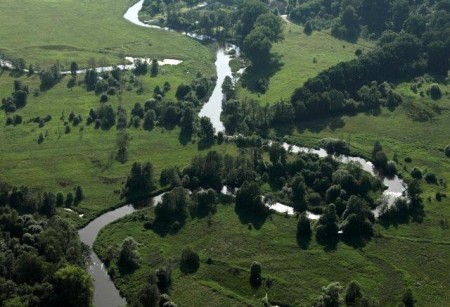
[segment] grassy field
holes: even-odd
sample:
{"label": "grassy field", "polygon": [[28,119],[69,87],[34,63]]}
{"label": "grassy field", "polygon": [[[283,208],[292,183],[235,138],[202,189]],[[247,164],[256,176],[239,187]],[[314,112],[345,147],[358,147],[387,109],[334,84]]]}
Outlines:
{"label": "grassy field", "polygon": [[[199,271],[192,275],[183,275],[176,264],[173,274],[173,286],[169,296],[180,306],[226,306],[261,305],[261,300],[265,295],[265,287],[255,290],[249,285],[249,267],[254,260],[262,263],[263,278],[271,277],[274,281],[273,287],[267,293],[272,302],[294,306],[306,306],[313,302],[320,293],[321,287],[338,280],[344,287],[352,280],[357,280],[361,285],[366,296],[374,298],[383,306],[395,306],[406,287],[411,286],[421,306],[438,306],[446,303],[449,292],[444,280],[448,277],[449,263],[444,259],[450,251],[450,244],[428,243],[424,244],[396,238],[378,237],[362,249],[356,249],[340,243],[336,250],[329,252],[312,240],[309,249],[301,250],[296,243],[296,219],[275,214],[259,229],[248,230],[247,224],[241,223],[232,205],[220,205],[209,227],[207,218],[189,220],[179,233],[162,237],[144,228],[139,216],[153,216],[151,209],[133,215],[106,227],[101,233],[95,244],[95,249],[100,255],[104,254],[107,247],[114,244],[118,245],[127,236],[132,235],[140,244],[139,251],[142,261],[141,267],[132,273],[118,274],[114,282],[129,299],[140,287],[148,275],[173,260],[177,263],[182,251],[186,246],[190,246],[200,254],[201,262]],[[412,250],[417,254],[413,257],[406,257]],[[212,257],[212,264],[205,263],[208,257]]]}
{"label": "grassy field", "polygon": [[122,17],[128,7],[135,3],[135,0],[97,0],[89,1],[67,0],[56,1],[52,0],[27,0],[23,1],[5,0],[0,2],[0,22],[2,26],[0,30],[0,54],[4,54],[8,58],[24,58],[29,63],[43,67],[53,65],[57,60],[67,68],[72,61],[77,61],[81,67],[86,67],[89,59],[95,59],[97,64],[118,64],[122,61],[119,55],[132,56],[139,56],[182,59],[205,73],[213,74],[214,52],[196,41],[177,33],[155,29],[141,28],[127,21]]}
{"label": "grassy field", "polygon": [[352,44],[335,38],[330,35],[328,31],[314,32],[309,37],[303,33],[303,27],[291,23],[285,24],[284,33],[285,39],[278,43],[274,44],[272,52],[281,56],[282,67],[271,76],[267,92],[263,94],[252,93],[246,88],[238,87],[238,97],[242,99],[256,99],[263,104],[269,103],[274,103],[283,99],[289,100],[292,94],[294,89],[300,86],[308,79],[315,76],[320,72],[340,62],[346,61],[355,58],[355,51],[359,48],[367,52],[372,47],[371,44],[365,41],[361,41],[357,44]]}
{"label": "grassy field", "polygon": [[[37,123],[24,123],[17,126],[5,126],[6,116],[3,110],[0,114],[0,179],[15,185],[23,185],[33,188],[36,192],[51,191],[55,193],[59,191],[68,192],[78,185],[83,187],[86,198],[79,206],[80,211],[86,213],[86,219],[75,220],[82,223],[101,211],[119,203],[119,195],[112,192],[121,187],[134,161],[151,161],[154,165],[157,177],[163,168],[173,165],[185,166],[195,156],[205,152],[199,152],[196,144],[181,145],[179,139],[179,128],[170,131],[157,127],[151,132],[131,127],[127,129],[131,139],[128,149],[129,158],[127,163],[122,164],[111,158],[117,150],[116,143],[117,131],[115,126],[108,131],[95,130],[93,125],[86,126],[86,119],[91,108],[96,108],[99,104],[99,97],[79,86],[69,89],[65,86],[70,77],[66,77],[55,87],[37,97],[29,95],[27,106],[15,113],[22,116],[25,122],[36,116],[45,117],[48,113],[53,119],[40,129]],[[173,87],[166,96],[169,100],[174,97],[176,85],[182,82],[189,82],[194,75],[185,73],[186,66],[181,65],[174,67],[163,67],[159,76],[154,79],[148,76],[141,78],[144,85],[144,93],[139,95],[132,91],[123,93],[123,104],[129,116],[132,107],[137,102],[143,103],[152,96],[154,86],[163,84],[167,79]],[[72,131],[65,135],[63,123],[60,118],[63,113],[67,117],[71,111],[82,116],[83,122],[76,128],[70,124]],[[0,98],[9,96],[13,88],[13,79],[4,72],[0,77]],[[23,83],[29,85],[31,92],[39,85],[39,76],[21,77]],[[218,149],[225,152],[234,151],[234,147],[224,145]],[[38,144],[37,140],[40,133],[48,134],[43,143]],[[109,100],[116,109],[119,101],[114,96]],[[82,81],[83,76],[77,78]]]}

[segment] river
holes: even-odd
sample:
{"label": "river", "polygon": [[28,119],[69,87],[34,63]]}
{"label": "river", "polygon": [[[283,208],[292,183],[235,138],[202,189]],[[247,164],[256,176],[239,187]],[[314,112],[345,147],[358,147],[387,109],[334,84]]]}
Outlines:
{"label": "river", "polygon": [[[96,254],[92,251],[91,256],[92,262],[89,267],[89,271],[94,279],[94,306],[99,307],[114,307],[126,305],[126,300],[122,297],[107,273],[104,266]],[[217,80],[216,85],[211,96],[200,112],[200,116],[205,116],[209,117],[216,131],[224,131],[224,126],[220,120],[220,116],[222,109],[222,101],[224,97],[222,90],[222,84],[226,76],[231,76],[231,69],[229,65],[230,57],[227,53],[225,47],[219,47],[217,51],[217,57],[215,63],[217,74]],[[92,248],[94,242],[100,230],[107,225],[136,211],[131,205],[127,205],[101,215],[79,231],[81,241]],[[404,182],[396,176],[390,179],[384,178],[384,184],[388,187],[384,194],[390,205],[404,192]],[[140,0],[126,11],[123,17],[134,24],[139,26],[151,28],[158,28],[162,30],[168,30],[170,29],[149,25],[139,21],[138,14],[141,9],[144,0]],[[345,163],[352,161],[360,163],[363,169],[374,175],[377,175],[371,162],[358,157],[341,156],[335,158]],[[315,153],[322,157],[327,156],[326,150],[321,149],[317,150],[298,146],[294,146],[284,143],[283,146],[292,153],[307,152]],[[276,211],[290,214],[294,214],[293,208],[280,203],[274,203],[270,208]],[[314,219],[319,219],[318,215],[308,213],[309,218]],[[185,33],[187,35],[202,40],[201,36]],[[161,200],[161,194],[153,199],[155,203]],[[375,216],[379,212],[374,210]]]}

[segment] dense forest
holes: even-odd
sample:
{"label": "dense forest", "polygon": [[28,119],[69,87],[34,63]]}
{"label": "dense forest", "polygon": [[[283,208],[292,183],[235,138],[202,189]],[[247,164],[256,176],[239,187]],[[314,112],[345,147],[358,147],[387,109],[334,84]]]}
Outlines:
{"label": "dense forest", "polygon": [[61,200],[60,195],[57,200],[53,193],[45,193],[37,198],[25,187],[17,188],[4,183],[0,183],[0,237],[1,241],[0,250],[0,296],[1,306],[89,306],[92,300],[93,292],[93,281],[85,269],[90,260],[90,249],[81,243],[77,232],[69,223],[62,218],[55,215],[56,203]]}

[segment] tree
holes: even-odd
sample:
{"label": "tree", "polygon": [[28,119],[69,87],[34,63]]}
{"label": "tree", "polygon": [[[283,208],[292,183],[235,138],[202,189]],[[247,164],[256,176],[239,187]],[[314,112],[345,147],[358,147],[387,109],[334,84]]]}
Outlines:
{"label": "tree", "polygon": [[151,68],[150,73],[151,71],[151,76],[155,77],[156,75],[157,77],[159,70],[159,66],[158,61],[157,59],[153,59],[152,61]]}
{"label": "tree", "polygon": [[59,192],[58,192],[56,196],[56,206],[58,207],[62,207],[64,204],[64,197],[63,193]]}
{"label": "tree", "polygon": [[235,92],[235,87],[232,80],[230,76],[226,76],[222,85],[222,92],[224,93],[226,100],[228,100],[234,98]]}
{"label": "tree", "polygon": [[191,274],[196,272],[198,269],[200,265],[200,259],[198,254],[191,249],[187,248],[183,250],[180,261],[180,269],[183,273],[187,274]]}
{"label": "tree", "polygon": [[349,306],[355,306],[356,302],[360,299],[362,298],[361,288],[359,284],[355,281],[351,281],[346,290],[345,299],[346,305]]}
{"label": "tree", "polygon": [[313,30],[313,28],[311,20],[309,20],[305,23],[304,27],[304,31],[303,31],[307,36],[308,34],[308,36],[312,34]]}
{"label": "tree", "polygon": [[444,150],[446,156],[449,157],[450,157],[450,144],[446,146]]}
{"label": "tree", "polygon": [[429,91],[430,91],[430,95],[433,100],[437,100],[441,98],[442,96],[442,92],[438,84],[432,84]]}
{"label": "tree", "polygon": [[27,98],[28,94],[26,91],[22,90],[17,90],[14,94],[13,100],[17,108],[21,108],[25,106],[27,102]]}
{"label": "tree", "polygon": [[66,199],[65,203],[66,207],[71,207],[74,201],[74,198],[72,193],[70,192],[69,192],[66,197]]}
{"label": "tree", "polygon": [[52,217],[56,212],[55,200],[55,195],[52,193],[50,193],[44,192],[42,200],[42,202],[39,209],[40,213],[47,216],[48,217]]}
{"label": "tree", "polygon": [[214,142],[214,138],[215,130],[209,118],[205,116],[204,116],[200,118],[200,134],[201,142],[205,145],[210,145]]}
{"label": "tree", "polygon": [[327,286],[322,288],[322,293],[319,300],[320,300],[321,306],[328,307],[338,307],[339,305],[340,297],[340,293],[342,290],[340,283],[336,282],[332,283],[331,283]]}
{"label": "tree", "polygon": [[267,208],[262,200],[262,193],[259,186],[256,182],[252,181],[245,181],[240,188],[237,193],[235,202],[236,206],[236,210],[239,212],[243,212],[252,215],[262,215],[267,213]]}
{"label": "tree", "polygon": [[192,108],[190,107],[186,107],[183,111],[182,116],[180,120],[180,125],[182,133],[186,135],[191,136],[195,130],[196,118],[196,114]]}
{"label": "tree", "polygon": [[171,275],[172,271],[171,271],[170,267],[164,267],[157,270],[156,269],[157,285],[161,293],[166,293],[168,292],[171,285],[172,280],[171,279]]}
{"label": "tree", "polygon": [[151,130],[154,128],[155,124],[156,115],[154,110],[149,110],[145,112],[144,119],[143,128],[146,130]]}
{"label": "tree", "polygon": [[177,100],[183,100],[186,95],[192,90],[190,86],[182,83],[177,87],[176,93],[176,97],[179,99]]}
{"label": "tree", "polygon": [[74,202],[75,204],[79,204],[84,198],[84,194],[81,186],[77,186],[75,191],[75,195]]}
{"label": "tree", "polygon": [[258,26],[253,29],[245,38],[243,44],[243,49],[250,60],[255,67],[261,67],[269,61],[270,57],[270,53],[272,46],[272,41],[270,40],[270,36],[272,32],[271,29],[266,26]]}
{"label": "tree", "polygon": [[138,293],[136,297],[136,300],[140,303],[142,307],[159,307],[160,295],[161,297],[160,292],[157,286],[158,285],[147,283],[141,289]]}
{"label": "tree", "polygon": [[151,192],[155,190],[156,186],[154,180],[154,175],[153,166],[149,161],[143,165],[141,163],[135,162],[132,166],[131,171],[124,186],[122,193],[122,197],[126,197],[127,201],[136,201],[148,196]]}
{"label": "tree", "polygon": [[18,283],[26,283],[30,284],[39,283],[43,280],[45,276],[46,266],[45,260],[35,254],[31,253],[25,252],[18,257],[14,267],[14,274],[17,279]]}
{"label": "tree", "polygon": [[321,243],[326,244],[333,244],[337,242],[338,238],[338,232],[339,228],[337,222],[338,218],[336,212],[336,208],[334,204],[330,204],[324,211],[323,215],[319,219],[317,228],[316,233],[317,240]]}
{"label": "tree", "polygon": [[86,71],[86,72],[84,80],[86,87],[87,90],[90,91],[95,89],[95,86],[98,78],[98,74],[95,69],[90,69]]}
{"label": "tree", "polygon": [[413,307],[415,304],[415,300],[412,293],[411,289],[407,289],[407,291],[403,294],[402,301],[405,307]]}
{"label": "tree", "polygon": [[162,202],[156,206],[155,211],[155,223],[160,224],[167,226],[169,225],[175,227],[171,230],[178,231],[181,226],[185,221],[188,215],[187,209],[190,204],[190,199],[187,193],[183,187],[177,187],[166,193],[162,197]]}
{"label": "tree", "polygon": [[74,77],[75,78],[77,74],[78,68],[78,64],[75,62],[71,62],[70,69],[70,70],[72,77]]}
{"label": "tree", "polygon": [[93,282],[90,276],[83,268],[71,265],[68,265],[58,270],[54,275],[54,293],[56,293],[56,306],[63,306],[76,307],[83,306],[91,306],[93,295]]}
{"label": "tree", "polygon": [[250,283],[253,288],[258,288],[261,286],[262,282],[262,275],[261,277],[262,271],[262,267],[260,263],[255,261],[255,262],[252,263],[250,270]]}
{"label": "tree", "polygon": [[311,225],[310,221],[305,212],[303,212],[300,216],[297,226],[297,236],[300,237],[306,238],[310,238],[312,234]]}
{"label": "tree", "polygon": [[255,28],[264,26],[271,30],[267,33],[267,35],[271,42],[278,42],[283,39],[283,23],[282,19],[278,16],[270,12],[258,16],[258,17],[255,22],[254,27]]}
{"label": "tree", "polygon": [[140,257],[138,252],[137,249],[138,244],[137,243],[133,237],[126,237],[122,243],[120,253],[119,260],[119,264],[125,267],[127,267],[133,269],[137,268],[140,264]]}

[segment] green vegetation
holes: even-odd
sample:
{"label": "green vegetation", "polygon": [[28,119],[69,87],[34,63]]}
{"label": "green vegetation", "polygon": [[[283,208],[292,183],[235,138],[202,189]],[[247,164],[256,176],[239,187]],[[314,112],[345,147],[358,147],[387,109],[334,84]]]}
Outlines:
{"label": "green vegetation", "polygon": [[94,63],[98,66],[105,66],[113,64],[122,64],[124,56],[133,56],[180,59],[196,68],[193,72],[201,71],[205,74],[213,74],[213,51],[196,41],[178,34],[160,30],[152,30],[136,26],[122,17],[126,10],[134,2],[130,0],[82,2],[76,0],[58,1],[50,1],[28,0],[21,2],[8,0],[0,2],[0,10],[2,14],[0,21],[2,25],[1,32],[0,53],[10,59],[23,58],[26,62],[42,68],[49,67],[58,61],[68,71],[73,60],[81,67],[87,67]]}
{"label": "green vegetation", "polygon": [[[211,218],[189,219],[184,227],[175,235],[160,236],[152,231],[144,228],[144,221],[153,216],[153,209],[147,209],[108,226],[102,231],[95,245],[95,249],[103,259],[109,247],[115,246],[131,233],[139,244],[139,253],[148,261],[133,273],[122,275],[115,269],[110,268],[116,284],[127,297],[131,297],[140,288],[142,280],[159,268],[172,264],[172,286],[169,293],[174,302],[180,305],[199,305],[208,301],[213,305],[240,305],[245,304],[258,305],[265,296],[265,282],[270,278],[274,281],[268,292],[269,300],[273,303],[288,303],[296,305],[305,305],[313,302],[320,293],[320,288],[333,281],[337,281],[347,285],[351,280],[355,280],[360,284],[366,297],[373,298],[383,305],[394,305],[399,302],[406,287],[410,284],[420,305],[430,301],[445,305],[445,293],[449,293],[444,281],[449,267],[444,259],[450,251],[450,245],[437,242],[422,242],[418,239],[412,240],[407,238],[388,236],[379,237],[360,250],[340,243],[335,251],[327,252],[313,239],[308,250],[301,250],[296,243],[296,232],[297,222],[295,217],[286,218],[281,215],[272,215],[260,229],[249,229],[246,223],[241,223],[230,205],[219,205],[216,213]],[[176,265],[183,250],[183,246],[190,246],[199,253],[201,263],[198,271],[190,275],[183,275]],[[250,266],[255,261],[260,262],[263,268],[262,272],[263,284],[259,289],[255,289],[249,284]],[[417,250],[416,256],[406,252],[411,249]],[[428,276],[432,271],[433,280]]]}
{"label": "green vegetation", "polygon": [[[284,27],[284,40],[274,44],[272,49],[273,53],[280,56],[281,67],[275,67],[272,71],[268,71],[272,68],[268,67],[264,74],[268,74],[269,85],[267,90],[264,94],[252,93],[249,89],[239,86],[237,90],[238,96],[241,100],[248,99],[254,99],[258,101],[263,105],[267,103],[272,104],[281,100],[289,100],[293,90],[298,85],[315,76],[320,72],[340,62],[354,59],[357,48],[368,52],[372,47],[371,43],[365,41],[361,41],[357,44],[345,42],[334,38],[326,31],[315,31],[309,36],[304,34],[302,27],[288,22]],[[263,76],[251,75],[249,81],[251,84]]]}
{"label": "green vegetation", "polygon": [[[132,127],[126,129],[129,136],[127,150],[128,160],[123,164],[114,159],[118,148],[117,140],[118,134],[114,128],[107,130],[95,129],[94,124],[86,125],[90,109],[99,106],[98,97],[81,86],[66,88],[66,82],[71,77],[66,77],[51,89],[38,95],[28,95],[27,105],[14,113],[24,119],[22,124],[5,126],[10,114],[0,113],[0,138],[2,145],[0,149],[0,180],[16,186],[24,185],[31,188],[36,193],[51,192],[75,195],[75,188],[80,185],[83,189],[84,199],[74,209],[85,216],[80,218],[75,214],[65,211],[59,212],[79,224],[85,223],[101,212],[120,203],[120,189],[128,174],[132,163],[152,161],[157,179],[163,167],[185,165],[195,156],[202,153],[198,151],[198,145],[190,142],[180,146],[180,128],[168,129],[157,127],[150,131]],[[152,96],[154,87],[158,85],[162,87],[166,81],[175,85],[184,82],[189,83],[195,76],[185,73],[181,65],[174,67],[162,66],[157,77],[139,76],[144,90],[143,94],[137,94],[135,90],[122,92],[121,104],[130,114],[136,102],[142,103]],[[0,77],[0,97],[7,97],[13,89],[13,79],[4,72]],[[22,77],[18,80],[29,87],[31,93],[38,89],[40,81],[38,76]],[[109,96],[109,103],[115,110],[119,104],[118,96]],[[175,101],[175,89],[170,89],[163,99],[171,101]],[[72,112],[74,118],[81,116],[82,122],[77,125],[69,120]],[[41,123],[31,120],[37,117],[44,118],[49,115],[51,120]],[[233,146],[222,145],[220,150],[234,152]],[[68,121],[69,133],[64,133],[64,121]],[[41,132],[44,138],[41,144],[37,142]],[[63,116],[66,120],[59,120]],[[82,75],[76,78],[83,79]]]}

